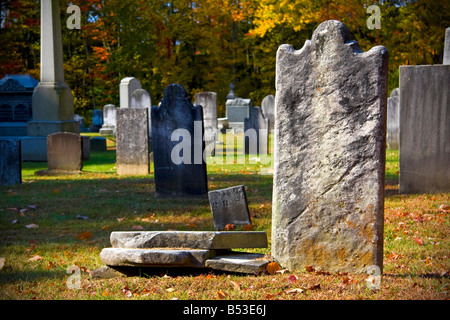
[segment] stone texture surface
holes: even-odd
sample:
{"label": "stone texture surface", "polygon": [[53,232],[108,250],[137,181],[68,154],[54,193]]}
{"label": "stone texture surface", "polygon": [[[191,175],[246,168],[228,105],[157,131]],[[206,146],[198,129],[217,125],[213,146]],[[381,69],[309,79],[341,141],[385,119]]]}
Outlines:
{"label": "stone texture surface", "polygon": [[101,136],[102,135],[114,135],[116,131],[116,122],[117,108],[112,104],[108,104],[103,107],[103,123],[102,127],[99,131]]}
{"label": "stone texture surface", "polygon": [[152,267],[162,267],[166,266],[179,267],[184,267],[203,268],[207,259],[214,257],[216,254],[216,250],[202,250],[186,249],[182,250],[166,249],[141,249],[119,248],[104,248],[100,254],[101,261],[108,266],[129,266]]}
{"label": "stone texture surface", "polygon": [[395,88],[391,93],[390,97],[388,98],[387,109],[387,139],[388,149],[395,150],[399,150],[399,143],[400,121],[400,103],[399,88]]}
{"label": "stone texture surface", "polygon": [[133,92],[138,89],[142,89],[141,84],[139,80],[133,77],[127,77],[122,79],[119,86],[120,100],[120,108],[129,108],[130,106],[130,99]]}
{"label": "stone texture surface", "polygon": [[450,192],[450,86],[450,65],[425,65],[421,66],[400,66],[400,140],[399,163],[399,193],[429,193]]}
{"label": "stone texture surface", "polygon": [[5,139],[1,138],[0,141],[0,186],[6,186],[19,184],[22,182],[21,167],[22,169],[21,160],[21,141],[18,139]]}
{"label": "stone texture surface", "polygon": [[207,183],[206,163],[203,157],[205,146],[203,139],[203,115],[201,106],[193,106],[189,100],[186,91],[181,85],[171,84],[165,89],[162,101],[159,107],[153,106],[151,111],[152,125],[152,140],[156,195],[162,197],[178,197],[195,196],[206,197],[208,188]]}
{"label": "stone texture surface", "polygon": [[236,98],[234,99],[228,99],[226,102],[226,116],[228,119],[229,128],[239,131],[244,129],[244,120],[249,117],[250,111],[251,106],[252,108],[252,103],[251,99]]}
{"label": "stone texture surface", "polygon": [[205,266],[212,269],[217,270],[242,273],[253,274],[257,275],[264,271],[265,268],[270,261],[266,258],[264,254],[238,252],[228,254],[224,255],[218,255],[215,257],[206,260]]}
{"label": "stone texture surface", "polygon": [[195,105],[201,105],[203,110],[204,132],[205,147],[208,157],[209,155],[214,156],[215,154],[215,143],[218,138],[218,129],[217,106],[217,93],[213,92],[200,92],[195,95]]}
{"label": "stone texture surface", "polygon": [[232,187],[208,192],[210,205],[213,217],[214,225],[216,230],[223,230],[227,224],[242,225],[249,225],[251,222],[247,199],[244,185]]}
{"label": "stone texture surface", "polygon": [[262,101],[261,107],[264,117],[269,120],[269,123],[270,129],[274,129],[275,117],[275,112],[274,114],[275,108],[275,96],[271,95],[267,95]]}
{"label": "stone texture surface", "polygon": [[244,132],[245,136],[244,149],[245,154],[267,154],[269,147],[269,120],[264,117],[260,107],[252,107],[250,110],[250,118],[245,118],[244,125]]}
{"label": "stone texture surface", "polygon": [[116,153],[117,173],[120,175],[144,175],[149,174],[150,170],[149,144],[148,127],[148,109],[124,108],[118,108],[117,113],[116,144]]}
{"label": "stone texture surface", "polygon": [[130,99],[130,108],[146,108],[149,110],[148,117],[149,134],[150,140],[152,135],[151,132],[151,97],[149,93],[144,89],[138,89],[133,92],[132,93]]}
{"label": "stone texture surface", "polygon": [[51,134],[47,138],[48,170],[62,170],[73,171],[82,170],[83,166],[83,155],[82,138],[79,134],[64,132]]}
{"label": "stone texture surface", "polygon": [[275,154],[272,223],[272,254],[282,267],[294,270],[310,265],[317,269],[332,271],[366,272],[368,266],[377,265],[382,270],[383,254],[384,185],[388,54],[384,47],[377,46],[364,53],[352,38],[348,29],[342,22],[332,20],[321,23],[300,51],[288,45],[280,46],[277,53],[276,78],[276,103]]}
{"label": "stone texture surface", "polygon": [[443,64],[446,65],[450,65],[450,27],[449,27],[447,28],[446,29],[445,36],[445,40],[443,58]]}
{"label": "stone texture surface", "polygon": [[256,232],[251,231],[247,232],[229,231],[230,232],[196,231],[129,231],[127,232],[112,232],[110,238],[112,246],[118,248],[181,248],[204,249],[221,249],[244,248],[267,248],[267,236],[265,232]]}

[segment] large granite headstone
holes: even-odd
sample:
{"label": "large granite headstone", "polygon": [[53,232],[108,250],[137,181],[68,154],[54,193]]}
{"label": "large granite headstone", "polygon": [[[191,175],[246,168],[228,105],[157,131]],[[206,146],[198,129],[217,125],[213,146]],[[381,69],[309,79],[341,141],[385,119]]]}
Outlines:
{"label": "large granite headstone", "polygon": [[0,186],[6,186],[20,184],[22,180],[21,169],[21,141],[18,139],[0,139]]}
{"label": "large granite headstone", "polygon": [[210,205],[212,212],[214,224],[216,230],[224,230],[227,224],[240,225],[250,225],[251,222],[247,199],[244,185],[242,185],[224,189],[211,191],[208,193]]}
{"label": "large granite headstone", "polygon": [[152,139],[156,194],[158,196],[207,196],[207,182],[206,163],[203,156],[205,145],[203,138],[203,115],[201,106],[193,106],[189,100],[185,89],[180,84],[171,84],[165,89],[162,101],[159,107],[152,106]]}
{"label": "large granite headstone", "polygon": [[229,128],[239,131],[244,129],[244,120],[249,117],[250,113],[250,109],[252,105],[251,99],[234,98],[236,99],[228,99],[226,102],[226,116],[228,119]]}
{"label": "large granite headstone", "polygon": [[120,83],[119,89],[120,99],[120,108],[129,108],[130,106],[130,99],[132,94],[135,90],[140,89],[142,88],[139,80],[133,77],[127,77],[123,79],[122,79]]}
{"label": "large granite headstone", "polygon": [[61,132],[48,135],[47,140],[47,148],[48,170],[67,171],[78,171],[83,169],[83,138],[78,134],[65,132]]}
{"label": "large granite headstone", "polygon": [[299,51],[288,45],[279,46],[276,61],[276,98],[275,153],[272,222],[272,254],[282,267],[295,271],[307,266],[334,272],[346,272],[365,273],[369,267],[383,269],[383,235],[385,152],[388,55],[387,49],[379,45],[364,53],[356,41],[352,41],[348,28],[338,20],[322,22]]}
{"label": "large granite headstone", "polygon": [[275,97],[272,95],[267,95],[262,101],[261,107],[262,111],[264,117],[269,120],[270,129],[274,128],[275,119],[274,115],[275,103]]}
{"label": "large granite headstone", "polygon": [[244,126],[245,144],[244,146],[245,154],[267,154],[269,147],[269,120],[264,117],[260,107],[253,107],[250,111],[250,117],[245,119]]}
{"label": "large granite headstone", "polygon": [[116,113],[117,113],[115,105],[111,104],[108,104],[103,107],[103,123],[102,127],[99,131],[101,135],[114,135],[116,132]]}
{"label": "large granite headstone", "polygon": [[399,193],[431,193],[450,192],[450,75],[450,65],[421,65],[417,66],[400,66],[400,139],[399,162]]}
{"label": "large granite headstone", "polygon": [[204,139],[207,146],[212,145],[208,150],[210,150],[210,154],[215,155],[215,142],[217,139],[218,126],[217,111],[217,93],[213,92],[200,92],[195,95],[195,105],[201,105],[203,110],[204,126]]}
{"label": "large granite headstone", "polygon": [[149,93],[144,89],[137,89],[131,94],[130,101],[130,108],[147,108],[149,111],[148,123],[149,131],[149,136],[151,139],[151,98]]}
{"label": "large granite headstone", "polygon": [[117,113],[116,144],[116,153],[117,173],[120,175],[145,175],[150,173],[149,141],[148,128],[148,109],[146,108],[141,109],[135,108],[118,108]]}
{"label": "large granite headstone", "polygon": [[390,97],[388,98],[387,109],[387,141],[388,149],[395,150],[399,150],[399,142],[400,120],[400,103],[399,88],[395,88],[391,93]]}

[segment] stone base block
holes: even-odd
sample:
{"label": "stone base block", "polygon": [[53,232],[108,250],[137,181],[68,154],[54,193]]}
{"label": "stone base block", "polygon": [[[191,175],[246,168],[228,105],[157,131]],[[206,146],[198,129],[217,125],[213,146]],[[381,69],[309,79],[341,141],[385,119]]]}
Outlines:
{"label": "stone base block", "polygon": [[266,258],[264,254],[248,253],[238,252],[234,252],[229,254],[217,256],[206,261],[205,265],[207,268],[211,268],[215,270],[244,273],[253,274],[257,275],[264,271],[266,266],[270,261]]}

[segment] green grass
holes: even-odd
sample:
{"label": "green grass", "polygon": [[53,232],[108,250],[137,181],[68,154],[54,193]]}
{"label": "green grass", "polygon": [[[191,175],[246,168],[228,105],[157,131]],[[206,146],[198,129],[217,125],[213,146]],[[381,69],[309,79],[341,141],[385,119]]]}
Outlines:
{"label": "green grass", "polygon": [[[108,152],[92,152],[90,160],[84,161],[83,173],[65,176],[35,176],[34,171],[47,169],[46,163],[24,162],[23,167],[23,184],[10,187],[0,187],[0,257],[6,258],[0,273],[0,299],[248,299],[444,299],[448,298],[449,244],[448,238],[450,221],[447,213],[438,209],[441,204],[450,204],[449,194],[423,195],[398,195],[398,151],[387,151],[385,212],[384,269],[380,290],[368,290],[365,284],[366,275],[324,274],[296,270],[298,280],[293,283],[289,277],[293,271],[282,274],[254,276],[213,273],[194,273],[181,276],[158,274],[147,277],[125,277],[97,280],[90,277],[88,271],[102,266],[99,255],[102,248],[110,246],[109,239],[111,231],[128,231],[140,226],[145,230],[214,230],[208,199],[155,199],[154,173],[136,177],[116,175],[114,141],[108,140]],[[261,169],[269,166],[249,162],[254,156],[239,155],[230,163],[208,165],[208,182],[210,191],[241,184],[247,186],[247,193],[254,229],[268,232],[269,249],[245,250],[270,254],[272,194],[272,175],[261,175]],[[67,268],[73,265],[80,266],[82,279],[81,290],[68,289],[66,283],[69,277]],[[304,293],[289,293],[290,288],[304,288]],[[88,232],[92,237],[80,240],[79,235]],[[35,223],[39,228],[26,228]],[[41,259],[34,261],[29,259],[37,256]],[[80,219],[80,215],[89,219]]]}

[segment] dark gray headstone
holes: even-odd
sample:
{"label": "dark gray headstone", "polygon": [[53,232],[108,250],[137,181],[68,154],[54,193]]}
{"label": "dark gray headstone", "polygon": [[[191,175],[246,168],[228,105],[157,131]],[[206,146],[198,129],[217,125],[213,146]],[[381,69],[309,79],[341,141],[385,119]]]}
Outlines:
{"label": "dark gray headstone", "polygon": [[99,109],[94,109],[92,112],[92,123],[88,130],[91,132],[99,132],[103,124],[103,111]]}
{"label": "dark gray headstone", "polygon": [[244,125],[245,143],[245,154],[268,154],[269,136],[269,120],[264,118],[260,107],[253,107],[250,111],[250,117],[245,119]]}
{"label": "dark gray headstone", "polygon": [[450,69],[450,65],[421,65],[417,66],[400,66],[400,139],[399,162],[399,193],[431,193],[450,192]]}
{"label": "dark gray headstone", "polygon": [[21,171],[21,141],[18,139],[0,139],[0,185],[4,186],[20,184],[22,180]]}
{"label": "dark gray headstone", "polygon": [[83,166],[83,151],[82,138],[79,134],[63,132],[47,135],[47,148],[48,170],[77,171],[82,170]]}
{"label": "dark gray headstone", "polygon": [[133,108],[118,108],[117,113],[116,144],[116,153],[117,173],[120,175],[144,175],[149,174],[150,170],[148,123],[148,109],[146,108],[141,109]]}
{"label": "dark gray headstone", "polygon": [[275,153],[272,217],[272,254],[280,265],[291,270],[298,270],[307,266],[335,272],[367,273],[367,267],[376,266],[382,273],[383,257],[384,190],[388,53],[385,47],[375,46],[367,52],[363,52],[356,41],[352,41],[350,30],[340,21],[330,20],[320,24],[300,50],[296,50],[290,45],[281,45],[277,51]]}
{"label": "dark gray headstone", "polygon": [[203,115],[201,106],[193,106],[189,100],[186,91],[181,85],[171,84],[165,89],[163,98],[159,107],[152,107],[152,141],[156,192],[156,196],[207,196],[207,181],[206,164],[203,155],[205,144],[203,140]]}
{"label": "dark gray headstone", "polygon": [[246,194],[244,185],[218,190],[208,192],[210,205],[212,212],[214,224],[216,230],[224,230],[225,226],[229,224],[240,225],[250,225],[251,223]]}
{"label": "dark gray headstone", "polygon": [[103,152],[107,151],[107,143],[106,138],[100,137],[93,137],[91,138],[90,139],[90,151],[96,151]]}
{"label": "dark gray headstone", "polygon": [[391,93],[390,97],[388,98],[387,111],[387,141],[388,149],[395,150],[399,150],[399,142],[400,120],[400,103],[399,88],[395,88]]}
{"label": "dark gray headstone", "polygon": [[83,141],[82,140],[83,150],[82,149],[83,156],[83,160],[89,160],[90,158],[90,137],[88,136],[81,136]]}
{"label": "dark gray headstone", "polygon": [[262,111],[264,117],[269,120],[270,129],[273,129],[275,120],[274,116],[275,102],[275,97],[272,95],[267,95],[262,101],[261,107]]}

